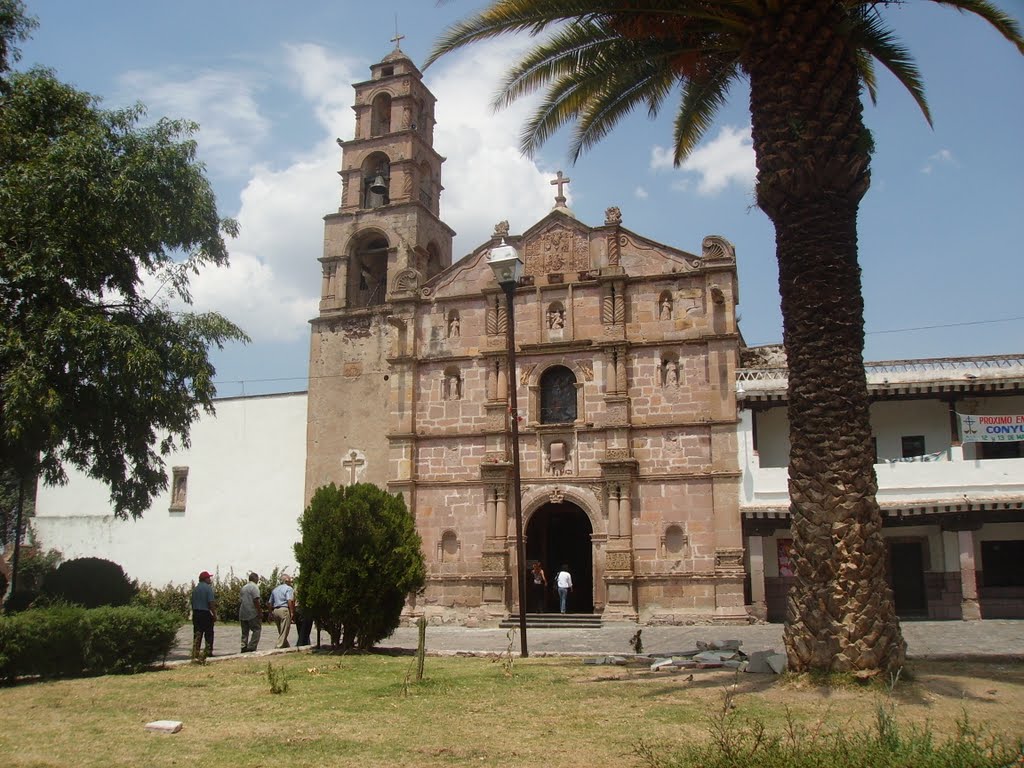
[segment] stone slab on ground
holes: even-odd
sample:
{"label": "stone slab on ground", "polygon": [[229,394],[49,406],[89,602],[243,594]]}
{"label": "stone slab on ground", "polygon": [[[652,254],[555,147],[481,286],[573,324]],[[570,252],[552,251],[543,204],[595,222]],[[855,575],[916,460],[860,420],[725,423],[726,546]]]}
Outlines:
{"label": "stone slab on ground", "polygon": [[166,720],[158,720],[146,724],[144,729],[152,731],[172,734],[177,733],[182,729],[183,725],[182,721]]}

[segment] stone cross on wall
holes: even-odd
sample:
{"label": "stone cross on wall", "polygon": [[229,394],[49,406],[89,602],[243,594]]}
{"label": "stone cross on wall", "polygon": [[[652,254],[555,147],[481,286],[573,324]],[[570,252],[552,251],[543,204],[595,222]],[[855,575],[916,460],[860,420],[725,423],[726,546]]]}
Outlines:
{"label": "stone cross on wall", "polygon": [[566,198],[564,195],[563,187],[569,183],[570,183],[571,179],[567,177],[563,177],[563,172],[559,170],[555,179],[549,182],[552,186],[557,186],[556,203],[556,207],[566,207]]}
{"label": "stone cross on wall", "polygon": [[350,470],[349,486],[356,484],[356,476],[357,470],[365,465],[366,463],[364,459],[360,458],[357,452],[353,450],[350,453],[348,457],[342,461],[343,467]]}

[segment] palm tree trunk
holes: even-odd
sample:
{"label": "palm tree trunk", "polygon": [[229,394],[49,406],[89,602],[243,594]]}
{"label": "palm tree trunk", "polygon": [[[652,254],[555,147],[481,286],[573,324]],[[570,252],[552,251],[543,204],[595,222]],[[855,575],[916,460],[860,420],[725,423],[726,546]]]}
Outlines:
{"label": "palm tree trunk", "polygon": [[904,663],[905,647],[885,576],[885,545],[881,532],[863,356],[863,303],[857,254],[856,220],[859,203],[869,184],[870,137],[863,125],[854,47],[832,31],[843,27],[828,16],[846,13],[835,0],[791,0],[780,15],[766,20],[750,47],[746,68],[750,76],[754,147],[758,166],[758,202],[775,224],[785,347],[788,361],[790,441],[789,483],[796,583],[789,597],[785,639],[790,668],[796,671],[893,671]]}

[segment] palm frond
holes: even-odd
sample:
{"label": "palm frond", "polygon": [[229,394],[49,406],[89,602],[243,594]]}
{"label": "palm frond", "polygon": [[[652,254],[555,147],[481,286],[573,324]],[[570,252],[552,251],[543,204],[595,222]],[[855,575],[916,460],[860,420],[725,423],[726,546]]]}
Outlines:
{"label": "palm frond", "polygon": [[[885,26],[880,17],[873,13],[865,13],[860,16],[852,33],[854,43],[862,53],[858,54],[858,62],[865,53],[878,61],[890,71],[910,93],[917,103],[929,125],[933,123],[925,96],[923,83],[920,73],[909,51],[897,41],[893,32]],[[869,88],[869,92],[873,93],[873,81],[865,81]],[[863,67],[861,74],[863,79],[864,74]],[[873,68],[870,75],[873,79]]]}
{"label": "palm frond", "polygon": [[710,69],[705,77],[691,78],[684,84],[681,102],[674,124],[674,165],[678,167],[695,149],[712,123],[715,116],[726,101],[728,92],[733,82],[739,78],[741,73],[738,60],[721,61],[718,66]]}
{"label": "palm frond", "polygon": [[971,13],[985,20],[999,32],[1002,36],[1015,45],[1019,52],[1024,53],[1024,37],[1019,23],[1011,16],[987,0],[931,0],[936,4],[950,7],[962,13]]}
{"label": "palm frond", "polygon": [[560,29],[547,40],[531,49],[525,56],[508,71],[493,104],[495,108],[507,107],[520,97],[534,92],[546,84],[577,70],[585,69],[598,61],[605,47],[616,42],[616,38],[590,21]]}
{"label": "palm frond", "polygon": [[862,48],[858,48],[856,53],[857,59],[857,65],[861,82],[867,91],[872,104],[877,104],[877,82],[873,58]]}

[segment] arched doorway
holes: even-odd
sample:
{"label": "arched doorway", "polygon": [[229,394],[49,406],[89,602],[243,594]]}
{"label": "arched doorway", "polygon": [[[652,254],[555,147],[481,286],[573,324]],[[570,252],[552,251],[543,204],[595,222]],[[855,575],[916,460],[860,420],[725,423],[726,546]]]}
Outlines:
{"label": "arched doorway", "polygon": [[548,578],[549,586],[546,611],[558,611],[557,593],[554,588],[555,576],[563,564],[567,565],[573,581],[573,590],[568,601],[568,613],[593,613],[594,609],[592,526],[586,513],[576,505],[568,501],[559,503],[549,503],[540,508],[531,516],[525,532],[527,566],[536,560],[540,561]]}

